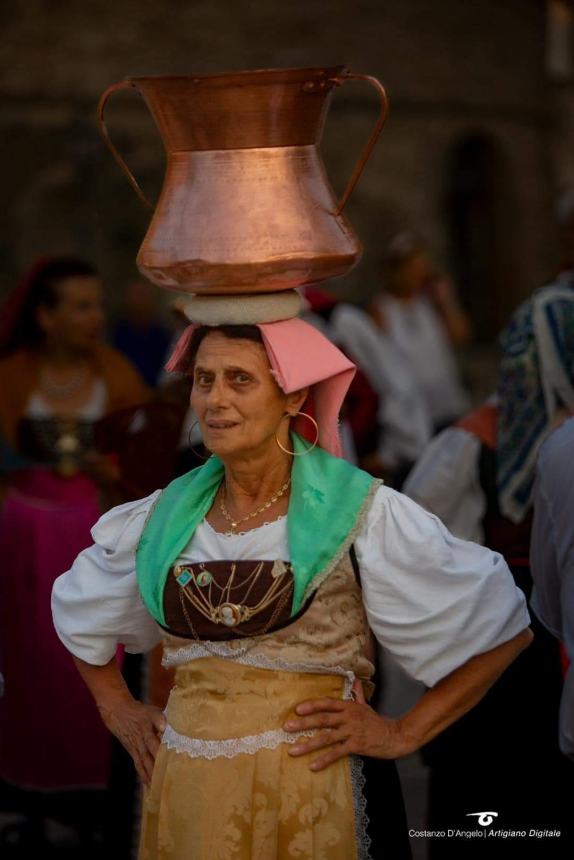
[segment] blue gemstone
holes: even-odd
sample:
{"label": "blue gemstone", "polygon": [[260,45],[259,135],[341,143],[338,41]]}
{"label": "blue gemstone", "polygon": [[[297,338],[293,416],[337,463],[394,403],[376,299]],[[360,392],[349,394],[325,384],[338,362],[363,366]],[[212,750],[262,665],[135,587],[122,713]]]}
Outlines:
{"label": "blue gemstone", "polygon": [[185,569],[176,577],[176,581],[182,586],[185,586],[193,578],[191,573],[186,569]]}

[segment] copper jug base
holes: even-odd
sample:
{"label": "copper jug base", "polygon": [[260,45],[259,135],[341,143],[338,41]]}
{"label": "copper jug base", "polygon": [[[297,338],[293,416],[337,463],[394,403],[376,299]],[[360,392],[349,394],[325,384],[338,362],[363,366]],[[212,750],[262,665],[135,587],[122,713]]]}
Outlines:
{"label": "copper jug base", "polygon": [[332,256],[325,257],[324,264],[315,257],[307,263],[303,260],[297,260],[298,264],[287,269],[284,261],[228,265],[208,263],[200,261],[189,261],[170,267],[163,266],[156,269],[138,263],[138,268],[142,275],[158,286],[175,291],[204,295],[256,294],[289,290],[339,276],[348,272],[356,262],[356,255],[347,255],[337,259]]}

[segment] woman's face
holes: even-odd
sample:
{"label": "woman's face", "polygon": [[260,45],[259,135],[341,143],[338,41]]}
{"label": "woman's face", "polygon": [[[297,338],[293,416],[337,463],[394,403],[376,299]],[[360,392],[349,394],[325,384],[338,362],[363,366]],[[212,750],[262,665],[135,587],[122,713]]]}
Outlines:
{"label": "woman's face", "polygon": [[38,322],[44,333],[48,343],[61,345],[73,351],[87,351],[102,338],[105,321],[103,303],[103,289],[99,278],[82,276],[67,278],[57,285],[58,300],[54,308],[39,307],[38,312]]}
{"label": "woman's face", "polygon": [[390,291],[399,298],[409,299],[418,295],[422,292],[431,272],[429,262],[425,254],[421,252],[418,252],[413,254],[400,265],[397,268],[390,279],[389,285]]}
{"label": "woman's face", "polygon": [[222,458],[253,456],[264,454],[271,447],[276,448],[274,437],[279,430],[283,445],[287,443],[288,421],[282,421],[288,408],[295,412],[304,399],[306,392],[285,395],[274,380],[264,345],[245,339],[231,339],[216,331],[204,337],[199,347],[194,365],[191,404],[199,420],[204,443],[208,449]]}

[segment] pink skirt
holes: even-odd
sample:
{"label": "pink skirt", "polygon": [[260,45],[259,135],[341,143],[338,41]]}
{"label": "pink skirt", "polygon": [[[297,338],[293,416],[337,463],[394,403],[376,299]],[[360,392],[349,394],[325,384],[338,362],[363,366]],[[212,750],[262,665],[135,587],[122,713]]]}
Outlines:
{"label": "pink skirt", "polygon": [[0,510],[0,667],[4,676],[5,692],[0,701],[0,778],[26,788],[66,790],[77,787],[104,787],[108,779],[112,739],[103,725],[96,707],[75,666],[71,656],[55,634],[51,614],[51,591],[54,580],[71,566],[77,554],[92,543],[90,530],[100,514],[96,486],[83,474],[67,480],[45,469],[33,469],[16,474]]}

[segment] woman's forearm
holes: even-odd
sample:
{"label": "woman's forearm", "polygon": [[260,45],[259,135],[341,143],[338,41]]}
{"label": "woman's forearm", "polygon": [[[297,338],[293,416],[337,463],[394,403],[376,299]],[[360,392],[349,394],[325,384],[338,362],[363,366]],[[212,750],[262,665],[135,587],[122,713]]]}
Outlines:
{"label": "woman's forearm", "polygon": [[499,646],[473,658],[441,680],[424,694],[418,702],[400,720],[400,734],[404,743],[404,755],[414,751],[428,742],[476,705],[510,664],[532,641],[533,633],[527,628],[516,636]]}
{"label": "woman's forearm", "polygon": [[123,745],[132,757],[138,773],[145,784],[150,785],[155,758],[166,723],[165,716],[159,708],[144,704],[134,699],[127,687],[114,657],[104,666],[96,666],[85,662],[74,656],[74,661],[84,681],[92,694],[104,723],[109,730]]}
{"label": "woman's forearm", "polygon": [[131,695],[118,666],[115,656],[106,664],[99,666],[88,663],[73,655],[74,663],[93,697],[99,709],[109,708],[114,702],[132,700]]}

